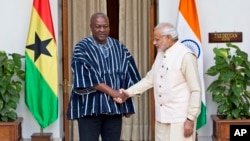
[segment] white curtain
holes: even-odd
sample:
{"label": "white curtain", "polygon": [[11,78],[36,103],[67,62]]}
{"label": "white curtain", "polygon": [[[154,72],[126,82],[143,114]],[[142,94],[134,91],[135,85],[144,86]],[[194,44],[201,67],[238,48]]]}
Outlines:
{"label": "white curtain", "polygon": [[[142,77],[145,76],[146,72],[150,69],[149,62],[150,57],[149,56],[149,14],[150,0],[119,0],[120,7],[119,23],[119,40],[125,44],[134,57],[140,73]],[[148,92],[146,92],[140,97],[133,97],[135,104],[136,109],[136,113],[130,118],[123,118],[123,124],[121,140],[128,141],[134,141],[151,140],[150,127],[150,107],[149,103],[150,103]]]}

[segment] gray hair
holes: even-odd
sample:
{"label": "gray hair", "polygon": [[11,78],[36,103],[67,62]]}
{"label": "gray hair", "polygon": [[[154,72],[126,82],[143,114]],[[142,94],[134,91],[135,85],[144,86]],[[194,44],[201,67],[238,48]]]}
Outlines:
{"label": "gray hair", "polygon": [[155,28],[155,30],[160,28],[162,31],[161,30],[162,34],[163,35],[169,35],[174,39],[178,39],[178,33],[174,26],[170,23],[159,23]]}
{"label": "gray hair", "polygon": [[109,23],[109,19],[107,15],[101,12],[97,12],[97,13],[92,14],[90,20],[90,27],[92,23],[93,25],[94,20],[98,17],[102,17],[106,18],[106,19]]}

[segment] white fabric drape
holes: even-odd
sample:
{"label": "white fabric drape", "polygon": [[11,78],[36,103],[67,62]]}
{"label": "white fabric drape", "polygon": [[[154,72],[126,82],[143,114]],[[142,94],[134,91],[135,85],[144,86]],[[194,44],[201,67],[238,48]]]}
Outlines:
{"label": "white fabric drape", "polygon": [[[150,0],[119,0],[120,7],[119,16],[119,40],[125,44],[134,57],[140,73],[143,78],[150,67],[149,62],[150,57],[149,56],[149,8]],[[147,91],[145,94],[140,97],[133,97],[135,104],[136,109],[136,113],[130,118],[124,118],[123,120],[121,140],[128,141],[136,141],[149,140],[151,139],[150,128],[150,113],[149,96]]]}

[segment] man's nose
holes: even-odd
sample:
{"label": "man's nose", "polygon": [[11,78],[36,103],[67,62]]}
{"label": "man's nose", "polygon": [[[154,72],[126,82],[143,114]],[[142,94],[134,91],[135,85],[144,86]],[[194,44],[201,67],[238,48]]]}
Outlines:
{"label": "man's nose", "polygon": [[156,41],[154,39],[153,44],[156,45]]}
{"label": "man's nose", "polygon": [[102,31],[104,31],[105,28],[103,26],[99,29]]}

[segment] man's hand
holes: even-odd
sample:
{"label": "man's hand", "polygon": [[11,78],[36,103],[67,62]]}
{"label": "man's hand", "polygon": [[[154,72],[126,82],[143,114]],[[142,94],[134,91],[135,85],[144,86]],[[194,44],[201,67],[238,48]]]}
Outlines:
{"label": "man's hand", "polygon": [[187,119],[184,124],[184,135],[185,137],[189,137],[193,134],[194,128],[194,121]]}
{"label": "man's hand", "polygon": [[122,89],[119,90],[120,95],[118,97],[114,97],[113,100],[116,101],[116,102],[121,104],[125,102],[129,97],[128,92],[127,94],[126,90]]}

